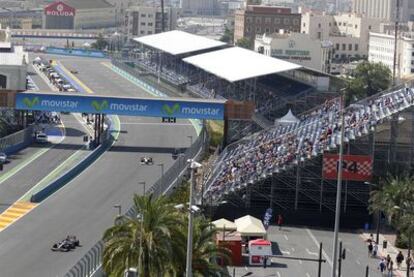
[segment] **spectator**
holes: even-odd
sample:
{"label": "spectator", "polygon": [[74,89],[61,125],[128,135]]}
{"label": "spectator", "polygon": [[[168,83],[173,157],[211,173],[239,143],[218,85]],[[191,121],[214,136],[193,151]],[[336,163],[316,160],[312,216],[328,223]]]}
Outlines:
{"label": "spectator", "polygon": [[374,242],[373,247],[373,257],[376,257],[378,252],[378,246],[377,242]]}
{"label": "spectator", "polygon": [[384,274],[386,269],[386,264],[384,259],[382,258],[379,264],[379,267],[378,267],[381,273]]}
{"label": "spectator", "polygon": [[372,242],[369,242],[368,247],[368,256],[372,256],[373,249],[373,245]]}
{"label": "spectator", "polygon": [[396,257],[397,270],[398,268],[399,270],[401,266],[401,262],[402,263],[404,259],[404,254],[403,256],[402,251],[399,251],[399,252]]}
{"label": "spectator", "polygon": [[277,225],[279,226],[279,230],[283,229],[282,228],[283,222],[283,218],[281,214],[280,213],[277,217]]}
{"label": "spectator", "polygon": [[387,268],[388,270],[388,277],[392,277],[393,275],[393,261],[390,261]]}

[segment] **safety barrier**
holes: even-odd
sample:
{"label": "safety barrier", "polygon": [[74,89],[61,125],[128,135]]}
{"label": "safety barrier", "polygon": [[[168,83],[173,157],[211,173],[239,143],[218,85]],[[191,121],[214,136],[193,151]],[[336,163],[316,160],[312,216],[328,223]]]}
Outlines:
{"label": "safety barrier", "polygon": [[46,186],[46,187],[32,195],[30,201],[36,203],[41,202],[66,184],[81,172],[89,165],[101,155],[111,146],[113,141],[113,137],[109,135],[113,130],[113,125],[115,124],[110,123],[108,128],[103,136],[105,138],[104,142],[95,149],[83,159],[72,168]]}
{"label": "safety barrier", "polygon": [[26,147],[32,143],[34,139],[33,136],[33,126],[31,125],[25,129],[22,130],[4,137],[0,139],[0,152],[4,152],[8,155],[17,152],[22,149]]}
{"label": "safety barrier", "polygon": [[51,54],[63,55],[74,56],[88,57],[97,58],[105,58],[106,56],[104,52],[97,50],[84,49],[72,48],[65,48],[51,47],[47,47],[45,51],[46,53]]}
{"label": "safety barrier", "polygon": [[[187,159],[192,159],[199,160],[204,152],[208,144],[208,138],[206,128],[203,128],[200,134],[191,147],[187,149],[184,155],[179,155],[176,162],[167,171],[162,178],[161,178],[145,193],[158,196],[170,193],[171,189],[175,187],[179,182],[188,169]],[[96,273],[101,271],[103,247],[103,241],[100,241],[90,249],[63,277],[81,277],[102,276]],[[136,212],[133,206],[124,214],[127,216],[132,217],[136,216]]]}

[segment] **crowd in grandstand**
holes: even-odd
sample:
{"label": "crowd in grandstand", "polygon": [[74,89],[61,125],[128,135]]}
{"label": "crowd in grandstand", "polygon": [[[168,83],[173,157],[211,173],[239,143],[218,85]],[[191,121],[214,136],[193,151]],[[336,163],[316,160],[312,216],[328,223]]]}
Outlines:
{"label": "crowd in grandstand", "polygon": [[47,123],[59,124],[61,121],[59,113],[55,112],[51,112],[35,111],[34,113],[34,117],[35,123],[40,123],[49,124]]}
{"label": "crowd in grandstand", "polygon": [[[325,103],[320,107],[302,116],[300,122],[282,126],[276,126],[271,129],[259,132],[253,137],[235,145],[225,152],[213,175],[212,182],[207,191],[211,195],[215,197],[227,191],[232,191],[243,184],[254,183],[257,179],[285,169],[291,165],[320,154],[326,150],[335,149],[340,143],[340,120],[341,106],[339,98]],[[377,124],[392,114],[404,109],[413,103],[414,93],[412,89],[406,88],[390,93],[386,93],[352,105],[345,110],[344,115],[345,126],[344,133],[344,141],[347,142],[363,135],[367,135]]]}

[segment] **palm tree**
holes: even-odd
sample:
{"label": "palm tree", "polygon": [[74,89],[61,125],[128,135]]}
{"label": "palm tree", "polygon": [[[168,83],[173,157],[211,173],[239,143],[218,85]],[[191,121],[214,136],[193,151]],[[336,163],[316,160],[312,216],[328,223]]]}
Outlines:
{"label": "palm tree", "polygon": [[[230,252],[227,249],[217,246],[214,240],[216,235],[217,231],[208,221],[201,216],[197,216],[194,220],[193,231],[193,245],[192,258],[193,276],[215,276],[214,274],[220,273],[225,274],[222,267],[217,264],[217,259],[220,258],[228,262],[230,256]],[[186,268],[186,251],[187,233],[186,222],[181,229],[181,235],[175,243],[175,249],[176,249],[173,261],[173,270],[169,271],[169,276],[183,276]],[[187,221],[185,213],[181,214],[183,221]]]}
{"label": "palm tree", "polygon": [[[141,273],[140,276],[148,277],[153,276],[161,276],[166,272],[171,269],[172,259],[175,256],[173,244],[178,234],[181,223],[172,206],[165,197],[154,198],[153,196],[140,196],[134,195],[134,207],[140,216],[135,218],[127,217],[123,217],[121,223],[110,228],[104,233],[104,238],[105,245],[103,257],[103,267],[105,271],[112,276],[121,276],[126,268],[133,267],[138,267]],[[141,217],[143,220],[141,233]]]}
{"label": "palm tree", "polygon": [[390,222],[397,230],[397,241],[400,241],[400,234],[403,233],[407,239],[414,230],[414,176],[402,175],[403,176],[389,177],[387,178],[379,189],[372,192],[369,201],[369,210],[372,212],[376,212],[381,211],[389,217]]}

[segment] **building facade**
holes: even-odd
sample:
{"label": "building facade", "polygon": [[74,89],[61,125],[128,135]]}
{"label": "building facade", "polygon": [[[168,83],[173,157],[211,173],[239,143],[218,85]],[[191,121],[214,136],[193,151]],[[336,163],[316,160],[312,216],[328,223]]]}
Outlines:
{"label": "building facade", "polygon": [[114,27],[116,20],[116,10],[114,6],[104,0],[64,0],[51,3],[44,8],[43,19],[43,29],[92,29]]}
{"label": "building facade", "polygon": [[247,38],[253,43],[257,35],[277,33],[281,30],[285,32],[299,32],[301,24],[301,14],[292,13],[290,8],[266,6],[249,5],[244,9],[235,11],[234,41],[236,42],[242,38]]}
{"label": "building facade", "polygon": [[311,39],[308,34],[294,33],[281,33],[277,34],[275,33],[271,35],[258,35],[255,40],[255,46],[254,44],[255,51],[263,54],[269,56],[281,59],[298,64],[319,71],[329,73],[330,62],[332,50],[332,43],[328,41],[323,41],[315,39]]}
{"label": "building facade", "polygon": [[[131,7],[126,10],[123,28],[128,40],[129,40],[135,37],[143,36],[162,32],[162,16],[160,7],[146,6],[134,6],[136,7]],[[164,15],[165,31],[174,30],[177,24],[177,9],[169,7],[164,7]]]}
{"label": "building facade", "polygon": [[181,13],[186,16],[207,15],[219,15],[220,13],[220,6],[217,0],[181,0]]}
{"label": "building facade", "polygon": [[[394,34],[372,33],[370,34],[369,49],[369,55],[368,60],[372,62],[380,62],[384,64],[393,72],[394,59],[395,39]],[[402,79],[410,78],[414,77],[414,32],[408,32],[406,33],[401,33],[398,40],[397,53],[397,59],[396,74],[397,78]]]}
{"label": "building facade", "polygon": [[351,59],[366,58],[368,57],[368,45],[370,32],[379,32],[382,20],[377,18],[371,18],[363,17],[353,13],[346,13],[334,15],[330,15],[323,13],[314,13],[309,12],[302,14],[301,33],[308,34],[311,39],[328,40],[333,43],[334,49],[333,59],[346,61]]}
{"label": "building facade", "polygon": [[[361,14],[362,16],[370,18],[377,18],[388,21],[394,21],[396,14],[396,8],[397,0],[353,0],[352,7],[352,11],[355,13]],[[400,19],[403,21],[407,21],[411,18],[413,18],[414,12],[413,14],[414,5],[412,0],[399,0],[401,9]]]}

